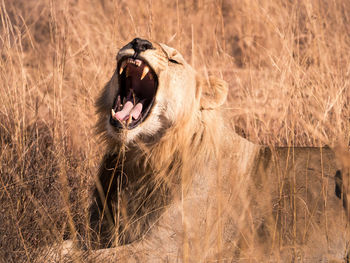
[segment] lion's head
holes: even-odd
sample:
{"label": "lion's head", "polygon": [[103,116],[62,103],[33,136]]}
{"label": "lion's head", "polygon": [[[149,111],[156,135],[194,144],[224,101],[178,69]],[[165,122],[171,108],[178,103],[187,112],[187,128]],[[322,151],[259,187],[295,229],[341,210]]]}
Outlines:
{"label": "lion's head", "polygon": [[214,109],[225,103],[227,92],[227,84],[222,80],[211,77],[207,79],[201,78],[185,60],[178,51],[164,44],[144,40],[139,38],[135,38],[117,53],[117,66],[115,72],[103,91],[97,102],[97,106],[99,115],[98,130],[108,138],[129,143],[137,139],[152,138],[174,124],[178,120],[195,118],[201,111]]}

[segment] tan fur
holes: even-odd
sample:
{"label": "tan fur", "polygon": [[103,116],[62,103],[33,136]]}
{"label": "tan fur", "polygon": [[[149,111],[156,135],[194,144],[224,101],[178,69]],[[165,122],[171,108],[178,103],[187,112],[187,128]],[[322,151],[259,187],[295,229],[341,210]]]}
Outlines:
{"label": "tan fur", "polygon": [[[155,217],[133,218],[144,223],[129,223],[124,229],[134,241],[128,245],[97,251],[88,257],[93,261],[118,260],[129,262],[206,262],[210,260],[220,260],[230,262],[235,260],[259,262],[270,260],[286,262],[298,260],[312,262],[334,258],[343,259],[346,255],[348,235],[347,222],[340,199],[336,197],[334,177],[336,171],[335,156],[329,148],[283,148],[273,149],[253,144],[234,133],[227,114],[222,107],[226,99],[227,85],[224,81],[213,77],[206,79],[199,76],[176,50],[163,44],[153,43],[154,48],[139,54],[156,72],[159,82],[155,105],[147,119],[134,130],[118,132],[108,123],[109,115],[118,87],[117,72],[105,87],[97,103],[99,118],[97,129],[106,141],[108,156],[119,156],[118,160],[103,162],[102,167],[121,166],[130,184],[146,183],[146,185],[137,185],[135,193],[130,194],[128,189],[121,190],[120,199],[125,207],[113,212],[130,217],[129,211],[162,209]],[[133,208],[135,196],[153,201]],[[126,55],[133,55],[133,49],[125,48],[119,51],[117,60]],[[148,195],[144,194],[150,186],[153,192]],[[173,64],[168,59],[175,59],[180,64]],[[113,238],[119,238],[117,232]]]}

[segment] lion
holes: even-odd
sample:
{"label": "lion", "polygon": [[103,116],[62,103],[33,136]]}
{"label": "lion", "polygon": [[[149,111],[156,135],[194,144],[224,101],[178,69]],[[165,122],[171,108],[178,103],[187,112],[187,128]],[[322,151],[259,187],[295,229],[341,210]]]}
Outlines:
{"label": "lion", "polygon": [[228,110],[224,107],[229,87],[225,81],[215,77],[202,77],[188,64],[177,50],[161,43],[135,38],[118,52],[116,69],[111,79],[106,85],[96,103],[98,116],[97,130],[106,144],[106,152],[99,169],[91,212],[92,246],[96,249],[85,254],[86,261],[99,262],[206,262],[214,261],[231,262],[241,261],[324,262],[335,259],[345,260],[349,244],[348,222],[343,205],[342,180],[338,166],[333,151],[328,147],[312,148],[281,147],[277,148],[257,145],[236,134]]}

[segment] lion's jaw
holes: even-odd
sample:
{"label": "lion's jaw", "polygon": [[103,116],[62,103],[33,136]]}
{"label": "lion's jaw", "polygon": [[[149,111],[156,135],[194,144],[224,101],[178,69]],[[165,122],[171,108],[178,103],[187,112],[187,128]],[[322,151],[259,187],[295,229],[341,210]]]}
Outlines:
{"label": "lion's jaw", "polygon": [[[163,44],[153,43],[153,48],[143,51],[134,59],[135,50],[129,44],[120,50],[117,56],[117,69],[112,79],[116,77],[119,81],[111,81],[108,88],[109,100],[108,104],[113,111],[110,110],[107,119],[107,135],[115,140],[128,144],[136,140],[144,138],[148,140],[156,135],[169,126],[174,124],[175,120],[181,119],[180,116],[191,115],[197,110],[199,110],[199,97],[196,88],[196,74],[192,67],[188,65],[180,54],[174,49]],[[144,79],[154,79],[154,100],[147,105],[149,107],[148,112],[142,112],[141,115],[144,114],[143,119],[131,129],[123,125],[123,127],[116,127],[115,122],[118,121],[115,115],[117,111],[116,106],[116,101],[124,88],[122,78],[126,76],[129,64],[135,64],[131,67],[136,67],[141,62],[143,68],[148,66],[149,70]],[[142,86],[137,89],[150,89]],[[119,108],[121,113],[124,108]]]}

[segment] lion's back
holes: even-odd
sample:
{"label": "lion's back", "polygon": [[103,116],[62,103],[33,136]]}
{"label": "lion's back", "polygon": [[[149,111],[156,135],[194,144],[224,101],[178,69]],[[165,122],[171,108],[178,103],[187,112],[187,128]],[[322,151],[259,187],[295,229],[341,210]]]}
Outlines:
{"label": "lion's back", "polygon": [[343,258],[346,252],[346,224],[347,220],[340,195],[336,193],[336,183],[335,176],[338,170],[333,151],[329,148],[305,147],[290,148],[286,147],[273,149],[267,148],[262,150],[256,173],[252,175],[254,183],[252,188],[255,196],[253,202],[256,208],[257,228],[260,243],[265,243],[266,249],[279,248],[285,258],[295,259],[299,258],[303,261],[325,260],[331,258]]}

